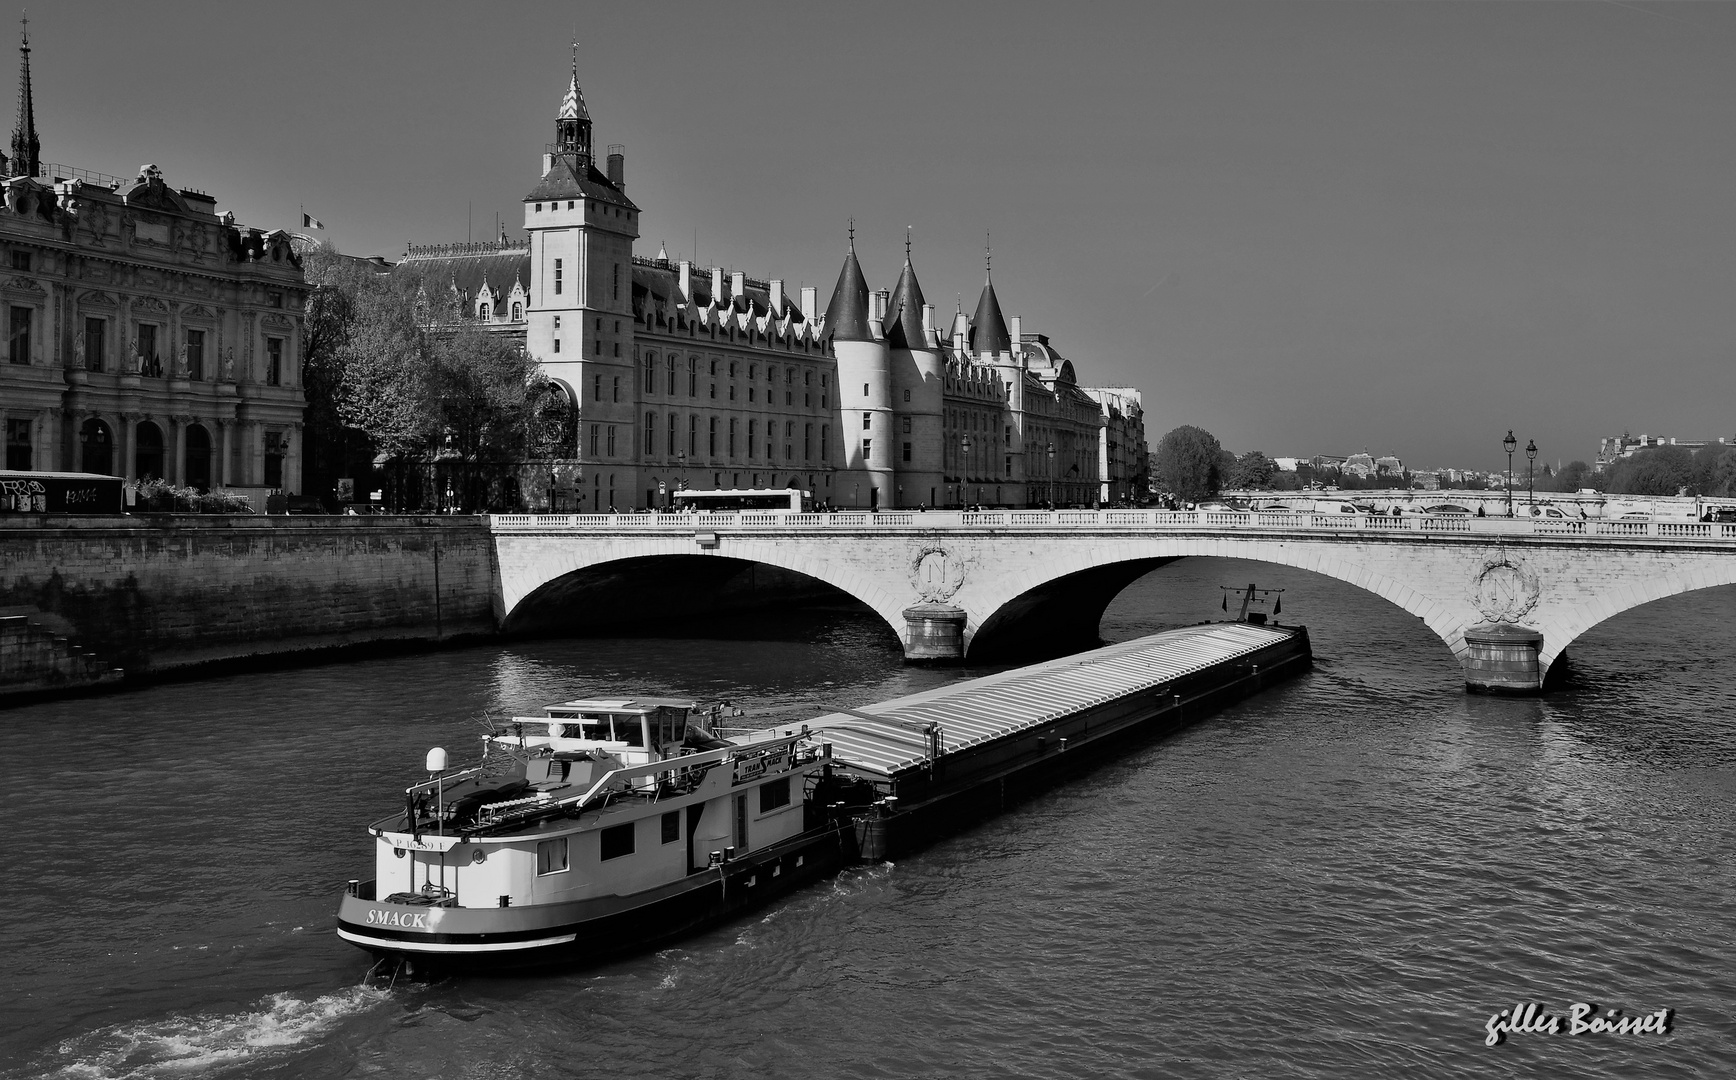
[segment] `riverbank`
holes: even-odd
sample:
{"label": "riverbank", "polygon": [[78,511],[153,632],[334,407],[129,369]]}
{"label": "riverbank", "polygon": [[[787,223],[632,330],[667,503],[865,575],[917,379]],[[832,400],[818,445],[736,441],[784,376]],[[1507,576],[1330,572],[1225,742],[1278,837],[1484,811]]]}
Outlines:
{"label": "riverbank", "polygon": [[9,686],[35,694],[80,688],[84,681],[63,656],[71,648],[96,661],[86,668],[124,671],[128,680],[157,678],[186,669],[220,669],[285,654],[316,656],[361,646],[423,647],[493,636],[493,553],[485,519],[424,517],[300,517],[163,515],[81,518],[17,518],[0,523],[0,607],[30,627],[11,636],[0,694]]}

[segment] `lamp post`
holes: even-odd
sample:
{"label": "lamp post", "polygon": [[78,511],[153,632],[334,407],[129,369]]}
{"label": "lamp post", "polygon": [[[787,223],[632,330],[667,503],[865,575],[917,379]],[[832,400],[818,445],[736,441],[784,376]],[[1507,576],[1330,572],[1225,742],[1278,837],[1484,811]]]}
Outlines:
{"label": "lamp post", "polygon": [[1527,441],[1526,454],[1528,460],[1528,503],[1530,507],[1532,516],[1535,516],[1534,479],[1534,463],[1539,451],[1534,439]]}
{"label": "lamp post", "polygon": [[1506,486],[1508,518],[1513,517],[1512,489],[1511,483],[1512,457],[1517,445],[1517,441],[1511,429],[1503,441],[1503,445],[1508,458],[1505,487]]}
{"label": "lamp post", "polygon": [[1049,442],[1046,449],[1047,465],[1048,495],[1049,509],[1053,510],[1055,493],[1054,478],[1054,466],[1056,451],[1053,443]]}
{"label": "lamp post", "polygon": [[961,471],[960,497],[961,503],[968,503],[969,459],[971,446],[968,434],[963,434],[961,438],[960,445],[963,459]]}

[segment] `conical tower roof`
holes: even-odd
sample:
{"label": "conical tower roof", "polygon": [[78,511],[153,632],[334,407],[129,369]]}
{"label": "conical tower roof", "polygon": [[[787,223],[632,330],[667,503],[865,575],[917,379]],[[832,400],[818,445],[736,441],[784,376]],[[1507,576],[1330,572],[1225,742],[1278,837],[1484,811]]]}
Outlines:
{"label": "conical tower roof", "polygon": [[926,303],[907,253],[907,257],[900,277],[889,299],[886,320],[886,336],[890,347],[900,349],[923,349],[926,342],[922,318],[923,309]]}
{"label": "conical tower roof", "polygon": [[971,344],[972,350],[979,354],[1009,352],[1012,348],[1009,332],[993,287],[991,274],[986,277],[985,284],[974,318],[974,335]]}
{"label": "conical tower roof", "polygon": [[868,341],[873,339],[868,327],[869,317],[868,288],[856,257],[852,241],[825,316],[825,332],[836,341]]}
{"label": "conical tower roof", "polygon": [[590,119],[577,79],[575,71],[563,99],[557,119],[565,120],[572,119]]}

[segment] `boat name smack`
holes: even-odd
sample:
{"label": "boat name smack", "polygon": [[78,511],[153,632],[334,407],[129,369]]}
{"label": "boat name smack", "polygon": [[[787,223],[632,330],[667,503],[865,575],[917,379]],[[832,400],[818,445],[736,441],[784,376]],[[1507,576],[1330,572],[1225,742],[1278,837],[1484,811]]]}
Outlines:
{"label": "boat name smack", "polygon": [[397,912],[372,909],[367,912],[366,921],[370,924],[407,929],[428,930],[427,913]]}

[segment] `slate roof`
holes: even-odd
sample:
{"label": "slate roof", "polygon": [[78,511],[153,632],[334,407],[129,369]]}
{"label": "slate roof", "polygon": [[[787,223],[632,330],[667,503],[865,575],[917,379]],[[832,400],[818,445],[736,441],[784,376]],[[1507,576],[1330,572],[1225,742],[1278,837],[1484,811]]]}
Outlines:
{"label": "slate roof", "polygon": [[421,274],[430,288],[436,285],[452,285],[468,300],[475,300],[485,283],[502,297],[511,292],[515,281],[522,282],[528,294],[531,278],[531,255],[526,251],[517,253],[416,258],[408,258],[396,266],[403,272]]}
{"label": "slate roof", "polygon": [[834,340],[849,341],[866,341],[873,340],[868,328],[868,289],[852,245],[848,252],[835,290],[827,309],[824,327],[825,333]]}
{"label": "slate roof", "polygon": [[978,354],[1011,351],[1010,335],[994,290],[991,275],[986,280],[973,323],[974,329],[970,346]]}
{"label": "slate roof", "polygon": [[922,349],[927,347],[922,321],[923,308],[926,302],[908,257],[900,277],[889,299],[886,320],[886,335],[889,347],[899,349]]}
{"label": "slate roof", "polygon": [[578,154],[556,154],[549,171],[534,189],[524,197],[526,201],[587,198],[635,211],[640,209],[588,159],[581,169]]}

